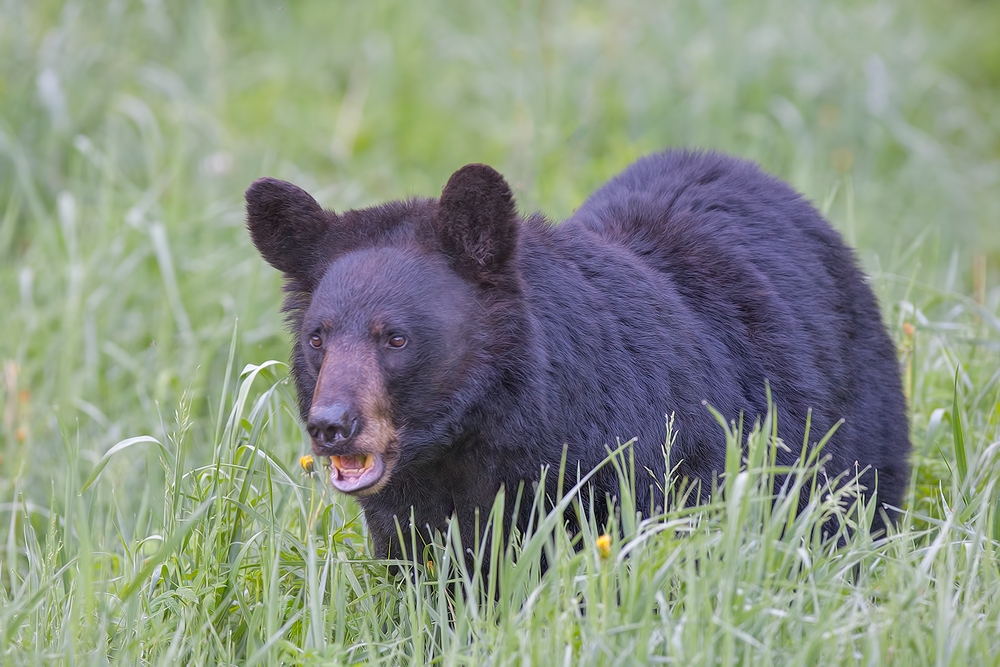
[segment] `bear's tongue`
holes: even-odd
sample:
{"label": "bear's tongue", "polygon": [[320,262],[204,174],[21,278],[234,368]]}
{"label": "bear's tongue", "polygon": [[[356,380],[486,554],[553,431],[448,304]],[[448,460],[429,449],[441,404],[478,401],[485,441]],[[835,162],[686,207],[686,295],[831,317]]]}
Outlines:
{"label": "bear's tongue", "polygon": [[360,455],[353,455],[331,456],[331,462],[342,475],[349,477],[357,476],[362,474],[374,464],[374,456],[370,454],[366,455],[358,454]]}

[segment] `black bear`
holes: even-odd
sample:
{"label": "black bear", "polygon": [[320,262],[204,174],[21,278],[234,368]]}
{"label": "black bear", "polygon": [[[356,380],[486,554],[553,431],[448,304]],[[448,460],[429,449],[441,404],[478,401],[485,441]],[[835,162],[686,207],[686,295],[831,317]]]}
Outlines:
{"label": "black bear", "polygon": [[[543,465],[558,471],[565,446],[567,470],[590,470],[607,456],[607,447],[634,437],[635,471],[650,471],[655,478],[636,484],[637,507],[652,507],[665,476],[665,415],[676,415],[671,468],[706,487],[724,467],[725,443],[706,402],[728,418],[751,423],[766,412],[766,382],[775,398],[779,434],[786,443],[803,443],[808,410],[816,439],[844,420],[822,452],[828,477],[867,468],[861,483],[883,504],[899,506],[908,478],[908,426],[896,355],[874,298],[848,247],[817,211],[786,184],[765,174],[755,164],[716,153],[671,151],[640,159],[596,192],[565,222],[553,225],[540,215],[520,217],[505,178],[486,165],[467,165],[453,174],[438,199],[412,199],[339,214],[323,210],[307,192],[282,180],[259,179],[246,192],[249,231],[263,258],[285,275],[286,310],[295,339],[291,362],[303,419],[317,455],[331,458],[331,485],[360,499],[378,556],[399,555],[396,521],[407,531],[411,514],[420,533],[441,529],[452,514],[470,531],[477,509],[488,510],[501,486],[512,492],[539,479]],[[619,494],[618,474],[608,465],[590,481],[594,499]],[[607,503],[594,503],[598,522],[607,518]],[[793,446],[778,459],[789,464],[800,454]]]}

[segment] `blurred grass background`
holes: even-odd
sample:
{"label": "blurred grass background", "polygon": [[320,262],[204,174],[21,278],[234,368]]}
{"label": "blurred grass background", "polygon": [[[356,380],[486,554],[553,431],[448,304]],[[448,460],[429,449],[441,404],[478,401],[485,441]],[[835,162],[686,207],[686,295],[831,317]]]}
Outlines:
{"label": "blurred grass background", "polygon": [[[918,464],[913,504],[942,517],[949,502],[934,491],[948,477],[952,444],[939,438],[940,409],[951,407],[957,365],[975,448],[997,440],[1000,264],[1000,4],[987,0],[795,2],[782,0],[659,2],[653,0],[473,2],[73,1],[0,0],[0,410],[0,499],[10,516],[7,562],[21,542],[13,513],[26,505],[104,518],[107,531],[144,532],[148,506],[166,484],[156,449],[135,449],[112,462],[100,483],[112,488],[74,496],[100,457],[120,439],[139,434],[187,440],[192,465],[211,460],[219,419],[230,411],[223,383],[230,368],[288,357],[288,342],[278,311],[281,278],[256,255],[243,228],[242,190],[257,176],[272,175],[296,182],[338,211],[411,195],[435,195],[452,171],[468,162],[488,162],[508,176],[523,211],[542,210],[555,220],[566,217],[597,186],[642,154],[674,145],[718,149],[757,160],[817,203],[858,252],[873,280],[907,369]],[[290,462],[308,447],[289,417],[268,447],[276,458]],[[238,319],[232,363],[229,343]]]}

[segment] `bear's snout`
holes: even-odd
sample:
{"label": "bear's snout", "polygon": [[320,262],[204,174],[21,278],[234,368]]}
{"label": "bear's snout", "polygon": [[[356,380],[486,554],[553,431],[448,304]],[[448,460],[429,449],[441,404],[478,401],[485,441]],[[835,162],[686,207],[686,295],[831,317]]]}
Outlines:
{"label": "bear's snout", "polygon": [[398,454],[395,428],[391,419],[387,390],[373,351],[355,343],[327,340],[327,349],[316,382],[306,427],[312,442],[313,453],[321,457],[328,457],[331,465],[331,484],[339,491],[358,496],[375,494],[388,482]]}
{"label": "bear's snout", "polygon": [[314,452],[319,455],[326,456],[344,451],[349,446],[359,430],[359,420],[356,412],[344,403],[337,402],[329,405],[312,406],[307,427],[307,431],[312,439]]}

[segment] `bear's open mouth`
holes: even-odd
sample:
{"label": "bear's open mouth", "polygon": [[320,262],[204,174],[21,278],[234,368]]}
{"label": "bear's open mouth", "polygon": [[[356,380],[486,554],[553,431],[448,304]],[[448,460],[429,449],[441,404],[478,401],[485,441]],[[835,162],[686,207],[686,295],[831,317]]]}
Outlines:
{"label": "bear's open mouth", "polygon": [[331,467],[330,482],[334,488],[344,493],[352,494],[361,492],[378,483],[384,474],[384,463],[381,455],[370,453],[352,455],[330,456]]}

